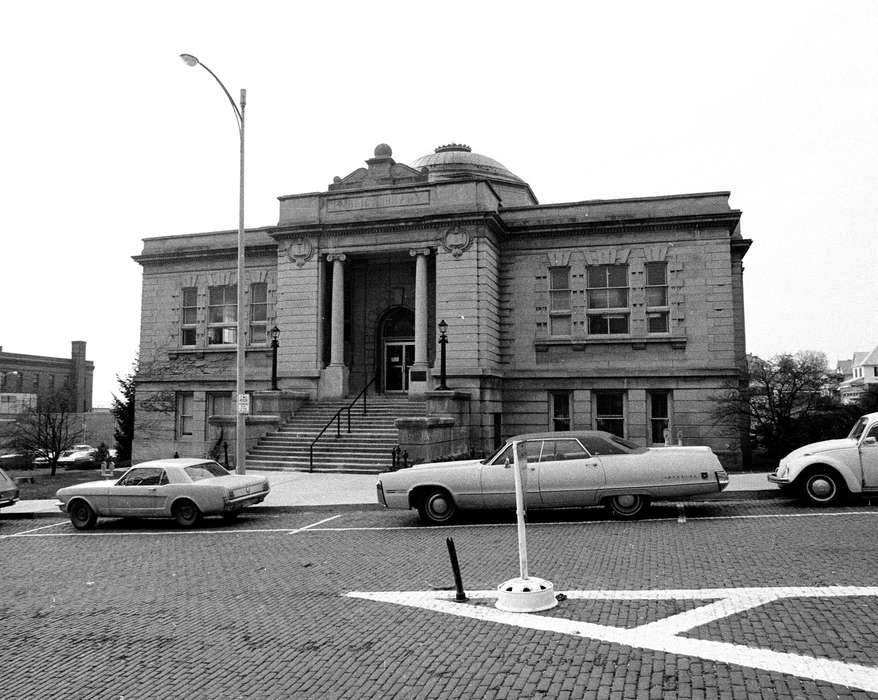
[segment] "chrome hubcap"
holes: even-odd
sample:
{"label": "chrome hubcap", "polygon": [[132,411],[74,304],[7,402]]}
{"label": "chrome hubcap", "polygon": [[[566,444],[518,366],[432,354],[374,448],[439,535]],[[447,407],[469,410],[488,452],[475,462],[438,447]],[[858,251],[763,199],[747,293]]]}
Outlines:
{"label": "chrome hubcap", "polygon": [[437,496],[431,499],[430,505],[432,512],[438,516],[445,515],[448,511],[448,503],[442,496]]}
{"label": "chrome hubcap", "polygon": [[630,508],[634,506],[636,499],[633,495],[625,495],[617,497],[617,503],[620,507],[625,508]]}
{"label": "chrome hubcap", "polygon": [[810,486],[811,493],[816,497],[822,499],[831,496],[834,490],[834,486],[831,481],[823,477],[817,477],[811,481]]}

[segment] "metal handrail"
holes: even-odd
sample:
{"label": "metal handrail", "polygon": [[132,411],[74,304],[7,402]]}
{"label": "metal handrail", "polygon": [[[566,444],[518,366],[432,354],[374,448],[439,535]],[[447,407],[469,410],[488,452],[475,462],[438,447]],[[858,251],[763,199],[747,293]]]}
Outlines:
{"label": "metal handrail", "polygon": [[348,405],[339,409],[322,429],[310,444],[309,449],[309,472],[313,472],[313,456],[314,446],[333,422],[336,422],[337,434],[337,439],[341,437],[341,421],[340,417],[342,412],[347,411],[347,432],[351,433],[351,409],[362,396],[363,400],[363,414],[367,414],[367,404],[366,391],[377,381],[378,373],[371,379]]}

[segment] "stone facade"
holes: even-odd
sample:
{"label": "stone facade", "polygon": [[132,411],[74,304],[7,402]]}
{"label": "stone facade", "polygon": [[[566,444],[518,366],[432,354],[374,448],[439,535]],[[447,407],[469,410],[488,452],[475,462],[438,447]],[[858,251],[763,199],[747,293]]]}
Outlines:
{"label": "stone facade", "polygon": [[[420,426],[408,419],[400,424],[402,445],[430,440],[431,425],[442,434],[435,444],[454,444],[454,452],[485,453],[506,436],[528,431],[601,427],[645,445],[665,441],[710,445],[729,467],[740,465],[743,445],[737,425],[717,425],[711,416],[714,394],[746,380],[742,260],[751,242],[740,236],[740,211],[729,208],[727,192],[540,205],[527,184],[494,160],[452,143],[405,166],[394,161],[389,147],[380,145],[364,167],[334,181],[325,192],[282,196],[278,225],[246,231],[246,294],[248,392],[270,388],[271,350],[263,331],[279,327],[278,388],[312,400],[352,397],[362,390],[428,398],[434,414]],[[222,323],[234,317],[228,290],[235,284],[236,232],[146,238],[138,259],[144,271],[135,458],[207,454],[218,445],[217,427],[226,421],[213,410],[229,411],[235,376],[235,345]],[[466,412],[446,413],[438,386],[440,366],[439,321],[447,322],[447,385],[456,397],[465,397]],[[248,441],[274,425],[269,417],[252,415]]]}
{"label": "stone facade", "polygon": [[86,341],[71,341],[71,358],[61,358],[5,352],[0,348],[0,398],[8,397],[8,401],[0,400],[0,413],[13,412],[12,406],[21,407],[31,405],[31,401],[24,399],[23,395],[37,398],[46,394],[64,390],[69,392],[71,413],[91,412],[92,408],[93,380],[94,363],[86,358]]}

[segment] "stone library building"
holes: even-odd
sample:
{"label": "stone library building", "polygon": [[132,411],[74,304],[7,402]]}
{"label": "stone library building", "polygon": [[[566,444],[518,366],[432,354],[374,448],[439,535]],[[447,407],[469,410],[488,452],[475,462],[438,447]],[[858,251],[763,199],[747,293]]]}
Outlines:
{"label": "stone library building", "polygon": [[[143,268],[140,350],[136,386],[135,460],[174,456],[212,456],[226,462],[235,454],[235,412],[246,410],[247,466],[381,471],[399,454],[408,462],[488,454],[507,437],[526,432],[592,429],[609,431],[643,446],[709,445],[728,469],[740,468],[747,440],[737,424],[719,422],[714,411],[716,395],[747,382],[742,263],[751,241],[741,236],[740,211],[729,207],[729,191],[541,204],[523,177],[465,145],[449,144],[402,164],[383,143],[364,164],[320,191],[279,196],[278,224],[245,230],[245,276],[237,280],[237,230],[146,238],[136,259]],[[244,321],[245,387],[250,402],[235,397],[238,314]],[[244,305],[238,309],[237,284],[244,285]]]}

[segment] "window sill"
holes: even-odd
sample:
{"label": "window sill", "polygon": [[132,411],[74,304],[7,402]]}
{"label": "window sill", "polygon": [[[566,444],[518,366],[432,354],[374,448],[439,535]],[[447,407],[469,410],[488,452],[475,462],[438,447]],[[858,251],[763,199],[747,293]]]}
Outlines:
{"label": "window sill", "polygon": [[657,335],[653,336],[633,337],[629,335],[609,336],[590,336],[586,338],[556,338],[536,340],[534,346],[536,351],[546,351],[551,347],[563,347],[568,346],[575,350],[585,350],[587,346],[618,345],[629,345],[636,349],[642,349],[647,345],[654,345],[669,344],[675,349],[685,349],[688,339],[684,336]]}
{"label": "window sill", "polygon": [[[169,350],[169,356],[192,355],[202,357],[207,354],[224,354],[237,352],[237,347],[232,344],[227,346],[194,347],[184,346]],[[267,345],[249,345],[244,348],[245,352],[260,351],[267,351],[272,349]]]}

